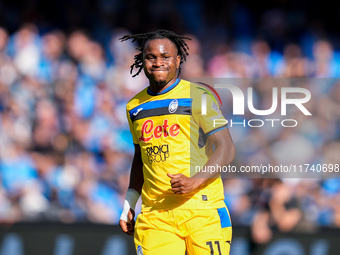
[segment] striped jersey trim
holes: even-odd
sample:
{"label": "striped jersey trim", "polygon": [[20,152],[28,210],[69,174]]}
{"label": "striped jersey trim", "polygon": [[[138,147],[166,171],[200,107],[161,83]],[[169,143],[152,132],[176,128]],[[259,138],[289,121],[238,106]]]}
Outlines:
{"label": "striped jersey trim", "polygon": [[[156,116],[176,114],[185,115],[191,115],[191,113],[192,99],[188,98],[183,98],[179,99],[172,99],[156,100],[148,102],[141,104],[129,111],[129,115],[132,122],[133,122],[139,119],[151,117]],[[171,112],[170,107],[171,104],[175,104],[176,110]]]}

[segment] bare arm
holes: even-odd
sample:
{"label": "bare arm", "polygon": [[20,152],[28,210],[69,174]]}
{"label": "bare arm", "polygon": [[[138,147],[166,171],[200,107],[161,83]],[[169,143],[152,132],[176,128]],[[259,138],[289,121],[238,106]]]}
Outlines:
{"label": "bare arm", "polygon": [[[224,127],[224,129],[212,134],[208,138],[209,142],[213,143],[216,149],[210,156],[205,166],[208,167],[217,165],[222,166],[229,165],[233,160],[235,156],[235,147],[234,145],[228,129]],[[208,172],[199,172],[193,176],[195,178],[189,178],[182,174],[167,174],[171,178],[171,182],[172,190],[175,194],[184,194],[189,193],[201,186],[204,183],[211,178],[214,178],[219,173],[215,172],[214,173]]]}
{"label": "bare arm", "polygon": [[141,150],[140,146],[135,144],[135,151],[131,169],[130,178],[129,189],[132,189],[136,190],[140,195],[144,181],[143,174],[143,164],[141,156]]}
{"label": "bare arm", "polygon": [[[138,194],[141,194],[142,187],[144,182],[143,173],[143,164],[141,156],[141,150],[139,145],[135,145],[135,151],[131,169],[130,178],[129,188],[138,192]],[[135,213],[133,209],[128,207],[129,209],[128,213],[127,214],[128,222],[122,219],[121,218],[119,222],[120,226],[125,233],[133,236],[134,230],[135,221],[134,220]]]}

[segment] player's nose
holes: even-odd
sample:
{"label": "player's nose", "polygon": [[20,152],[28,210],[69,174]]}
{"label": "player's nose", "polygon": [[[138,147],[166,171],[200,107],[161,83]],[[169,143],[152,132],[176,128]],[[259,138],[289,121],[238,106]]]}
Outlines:
{"label": "player's nose", "polygon": [[158,67],[163,65],[164,63],[163,59],[161,58],[155,58],[154,63],[153,61],[153,66]]}

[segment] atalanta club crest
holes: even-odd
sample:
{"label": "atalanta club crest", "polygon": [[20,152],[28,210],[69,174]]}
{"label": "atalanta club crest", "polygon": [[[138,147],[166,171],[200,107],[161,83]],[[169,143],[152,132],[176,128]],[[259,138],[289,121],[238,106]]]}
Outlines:
{"label": "atalanta club crest", "polygon": [[139,245],[137,248],[137,255],[143,255],[143,251],[141,246]]}
{"label": "atalanta club crest", "polygon": [[175,99],[174,100],[173,99],[169,105],[169,112],[172,113],[176,112],[176,111],[178,107],[178,101],[179,100]]}

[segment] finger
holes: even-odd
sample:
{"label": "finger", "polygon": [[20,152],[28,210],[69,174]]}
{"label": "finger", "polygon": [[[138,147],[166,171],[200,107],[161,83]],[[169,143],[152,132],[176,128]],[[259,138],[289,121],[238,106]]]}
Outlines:
{"label": "finger", "polygon": [[175,178],[170,180],[171,185],[175,183],[177,183],[181,181],[181,179],[179,178]]}
{"label": "finger", "polygon": [[134,219],[134,216],[132,212],[132,209],[130,209],[128,213],[128,218],[131,223]]}
{"label": "finger", "polygon": [[135,220],[133,218],[130,223],[130,224],[132,227],[133,229],[135,225]]}
{"label": "finger", "polygon": [[180,187],[176,187],[172,188],[172,190],[174,193],[179,192],[183,192],[183,187],[182,186]]}
{"label": "finger", "polygon": [[134,231],[132,230],[129,230],[129,231],[125,233],[131,236],[134,236]]}
{"label": "finger", "polygon": [[183,184],[180,182],[174,182],[176,183],[171,183],[171,187],[174,188],[183,187]]}
{"label": "finger", "polygon": [[128,231],[126,233],[132,236],[133,236],[134,232],[134,224],[128,224],[127,227]]}
{"label": "finger", "polygon": [[128,231],[127,222],[126,222],[122,220],[120,220],[119,223],[120,226],[123,231],[123,232],[127,233]]}
{"label": "finger", "polygon": [[173,179],[173,178],[177,178],[181,177],[182,174],[178,173],[180,174],[173,174],[167,173],[167,176]]}
{"label": "finger", "polygon": [[169,173],[167,173],[167,176],[171,178],[174,178],[174,175]]}
{"label": "finger", "polygon": [[135,225],[135,221],[133,220],[129,223],[128,224],[128,229],[131,225],[132,229],[133,229]]}
{"label": "finger", "polygon": [[173,192],[176,194],[185,194],[185,192],[181,190],[179,191]]}
{"label": "finger", "polygon": [[134,219],[135,215],[135,211],[131,208],[130,209],[131,214],[132,213]]}
{"label": "finger", "polygon": [[182,188],[176,188],[173,192],[176,194],[188,194],[189,192],[186,188],[185,190],[182,186]]}

